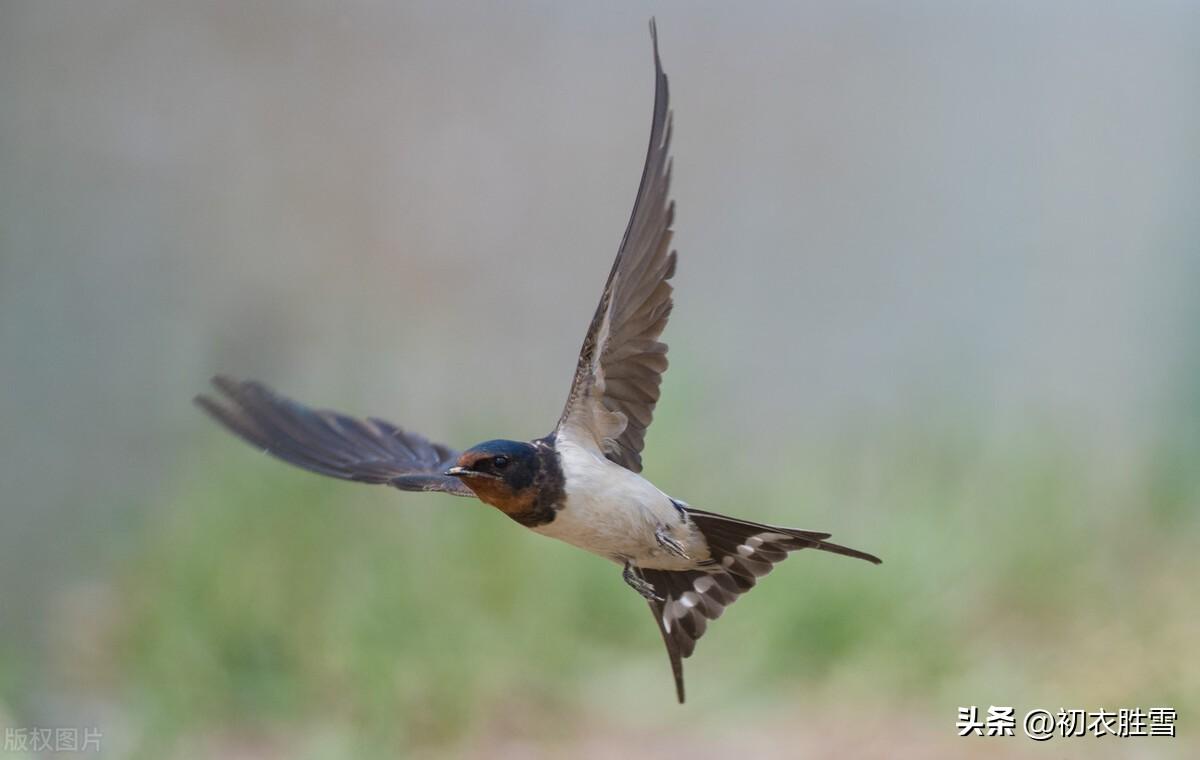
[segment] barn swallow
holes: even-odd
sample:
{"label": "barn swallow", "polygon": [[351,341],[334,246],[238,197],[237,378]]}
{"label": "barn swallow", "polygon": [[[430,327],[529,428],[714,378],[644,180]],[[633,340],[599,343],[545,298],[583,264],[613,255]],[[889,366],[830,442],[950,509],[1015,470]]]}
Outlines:
{"label": "barn swallow", "polygon": [[705,511],[668,495],[642,476],[641,451],[667,365],[667,346],[659,340],[671,312],[676,253],[671,247],[675,205],[670,198],[672,114],[668,104],[668,81],[661,64],[654,21],[650,21],[656,84],[649,146],[633,210],[597,308],[586,333],[565,407],[552,433],[532,441],[490,440],[460,452],[376,418],[360,419],[330,411],[312,409],[273,392],[260,383],[215,377],[218,399],[200,395],[195,402],[230,431],[264,451],[300,468],[340,479],[477,498],[528,529],[596,554],[621,566],[623,580],[647,600],[667,650],[680,704],[685,698],[682,664],[712,621],[792,551],[809,548],[880,563],[876,556],[827,541],[828,533],[773,526]]}

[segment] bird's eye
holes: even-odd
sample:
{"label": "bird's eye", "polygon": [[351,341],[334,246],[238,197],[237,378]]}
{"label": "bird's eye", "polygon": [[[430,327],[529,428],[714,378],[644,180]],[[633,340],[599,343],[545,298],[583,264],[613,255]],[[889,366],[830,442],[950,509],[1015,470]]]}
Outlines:
{"label": "bird's eye", "polygon": [[509,463],[509,457],[502,455],[493,458],[492,462],[497,469],[502,469],[506,467]]}

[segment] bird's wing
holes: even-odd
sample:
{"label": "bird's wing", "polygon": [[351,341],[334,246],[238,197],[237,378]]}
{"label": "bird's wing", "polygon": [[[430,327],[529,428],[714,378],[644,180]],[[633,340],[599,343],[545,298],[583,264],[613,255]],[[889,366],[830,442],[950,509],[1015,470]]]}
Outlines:
{"label": "bird's wing", "polygon": [[212,382],[223,397],[196,396],[196,403],[230,431],[257,448],[298,467],[320,474],[347,480],[376,484],[386,484],[407,491],[437,491],[474,498],[474,492],[459,479],[443,473],[457,461],[458,452],[376,418],[360,419],[325,410],[315,410],[275,393],[260,383],[217,376]]}
{"label": "bird's wing", "polygon": [[672,287],[668,281],[675,273],[676,255],[670,248],[675,204],[668,198],[671,170],[669,154],[671,131],[668,84],[659,59],[655,26],[651,23],[656,79],[654,110],[648,151],[634,208],[598,306],[583,343],[571,390],[557,429],[559,435],[587,446],[634,472],[641,472],[641,449],[660,391],[661,377],[667,367],[667,346],[658,340],[666,324],[672,305]]}

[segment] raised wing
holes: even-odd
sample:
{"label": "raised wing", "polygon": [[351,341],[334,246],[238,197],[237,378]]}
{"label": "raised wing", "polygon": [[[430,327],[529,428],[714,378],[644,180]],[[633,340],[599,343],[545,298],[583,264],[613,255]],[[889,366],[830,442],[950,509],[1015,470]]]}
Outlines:
{"label": "raised wing", "polygon": [[201,394],[194,401],[226,428],[257,448],[298,467],[320,474],[341,479],[376,484],[387,484],[406,491],[437,491],[468,497],[476,496],[460,479],[443,474],[457,459],[459,453],[376,418],[360,419],[325,410],[315,410],[277,394],[260,383],[217,376],[211,382],[224,397],[219,400]]}
{"label": "raised wing", "polygon": [[668,281],[675,274],[676,254],[670,248],[675,204],[668,198],[671,170],[669,154],[671,131],[668,84],[659,59],[656,29],[651,21],[656,79],[654,111],[648,151],[633,211],[598,307],[583,343],[572,387],[557,429],[560,435],[601,451],[608,459],[639,473],[644,436],[660,393],[661,376],[667,368],[666,345],[658,341],[672,308],[672,287]]}

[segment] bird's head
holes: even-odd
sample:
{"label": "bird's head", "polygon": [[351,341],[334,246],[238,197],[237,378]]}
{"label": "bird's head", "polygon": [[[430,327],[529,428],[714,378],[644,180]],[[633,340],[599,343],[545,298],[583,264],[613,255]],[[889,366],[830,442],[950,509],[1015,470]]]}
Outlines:
{"label": "bird's head", "polygon": [[463,452],[458,459],[455,466],[446,471],[446,475],[459,478],[470,487],[481,500],[506,512],[518,512],[528,508],[535,498],[535,481],[540,465],[536,447],[530,443],[506,440],[494,440],[481,443]]}

